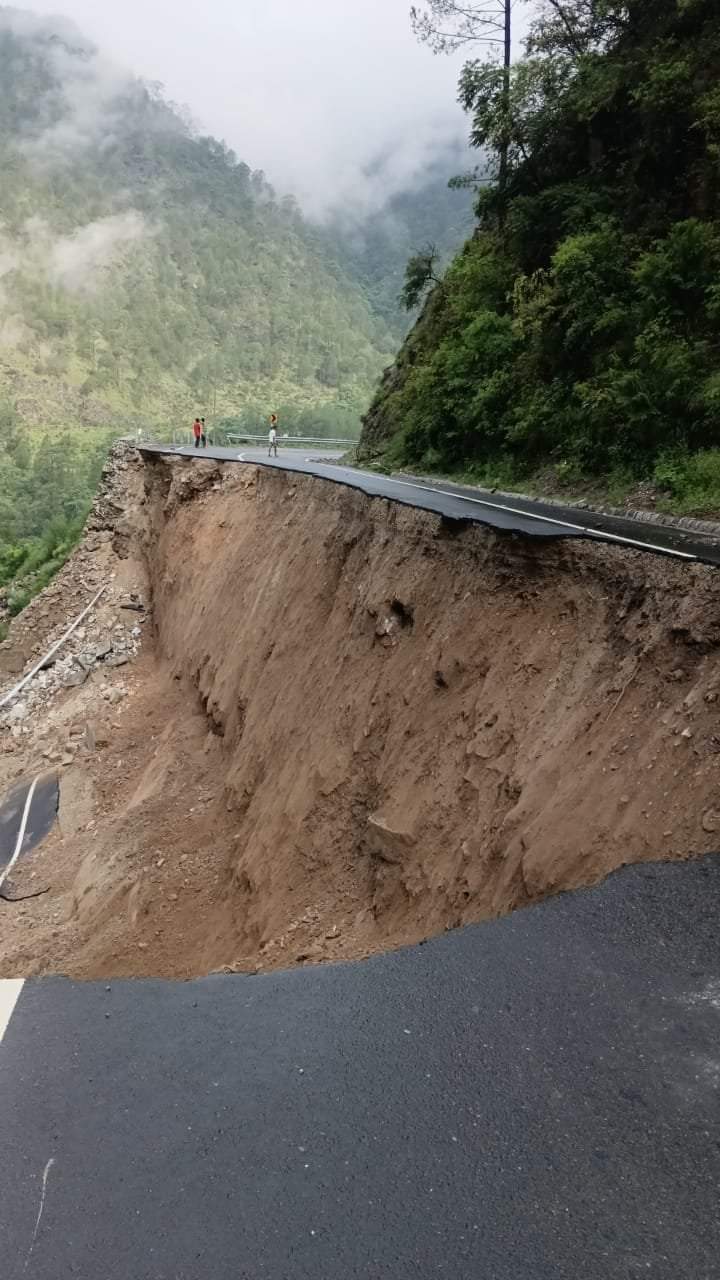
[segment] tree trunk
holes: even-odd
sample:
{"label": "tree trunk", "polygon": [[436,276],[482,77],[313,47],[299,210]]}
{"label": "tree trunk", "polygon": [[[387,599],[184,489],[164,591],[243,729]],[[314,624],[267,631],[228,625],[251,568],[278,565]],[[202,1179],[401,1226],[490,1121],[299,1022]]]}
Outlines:
{"label": "tree trunk", "polygon": [[499,184],[501,200],[501,218],[504,222],[504,200],[506,191],[508,174],[509,140],[510,86],[510,78],[512,47],[512,0],[504,0],[505,6],[504,25],[503,96],[503,137],[500,154],[500,161]]}

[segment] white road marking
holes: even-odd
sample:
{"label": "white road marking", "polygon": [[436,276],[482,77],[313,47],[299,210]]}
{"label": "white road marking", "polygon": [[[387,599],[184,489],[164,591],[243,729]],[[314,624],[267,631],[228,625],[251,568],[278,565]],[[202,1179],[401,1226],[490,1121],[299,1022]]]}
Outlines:
{"label": "white road marking", "polygon": [[613,543],[622,543],[643,550],[647,550],[660,553],[689,561],[697,561],[698,557],[691,553],[687,553],[657,544],[648,543],[614,534],[601,530],[597,530],[586,527],[582,527],[594,538],[601,538]]}
{"label": "white road marking", "polygon": [[0,981],[0,1045],[2,1041],[24,983],[24,979],[7,979]]}
{"label": "white road marking", "polygon": [[[0,980],[0,1042],[1,1044],[24,984],[24,979]],[[23,844],[28,819],[35,790],[41,775],[37,775],[28,790],[14,851],[10,861],[0,874],[0,889],[18,858]]]}
{"label": "white road marking", "polygon": [[[496,503],[420,483],[387,478],[389,485],[399,486],[456,499],[495,510],[580,533],[595,539],[604,540],[611,544],[622,544],[641,550],[662,554],[691,562],[697,562],[698,558],[695,554],[681,551],[670,547],[643,541],[587,526],[572,523],[568,521],[513,507],[507,504]],[[375,474],[354,470],[351,474],[377,479]],[[334,469],[342,471],[349,470],[331,463],[325,464]],[[392,501],[392,494],[382,495]],[[243,455],[238,455],[238,460],[245,461]],[[305,458],[305,463],[312,462],[311,458]]]}
{"label": "white road marking", "polygon": [[4,869],[0,873],[0,888],[1,888],[17,860],[20,854],[24,839],[27,822],[35,790],[41,775],[38,775],[33,781],[28,790],[19,830],[15,847],[12,857]]}
{"label": "white road marking", "polygon": [[29,1264],[36,1241],[44,1208],[48,1178],[51,1169],[55,1163],[55,1158],[50,1158],[45,1167],[43,1174],[41,1196],[40,1204],[31,1243],[25,1263],[24,1271],[26,1271]]}
{"label": "white road marking", "polygon": [[[619,542],[645,550],[657,551],[683,559],[694,561],[697,557],[692,554],[625,537],[620,535],[575,524],[548,516],[522,510],[505,504],[495,503],[472,497],[466,494],[460,494],[417,483],[387,478],[390,484],[407,487],[428,493],[438,494],[483,506],[495,510],[499,510],[515,515],[558,526],[578,532],[588,534],[614,542]],[[373,473],[359,473],[369,475]]]}

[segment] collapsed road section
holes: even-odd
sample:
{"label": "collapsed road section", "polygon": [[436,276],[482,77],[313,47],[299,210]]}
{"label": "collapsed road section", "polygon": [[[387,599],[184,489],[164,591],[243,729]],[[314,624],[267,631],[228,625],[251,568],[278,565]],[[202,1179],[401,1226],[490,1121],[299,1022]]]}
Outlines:
{"label": "collapsed road section", "polygon": [[120,672],[97,661],[79,690],[62,686],[30,712],[1,761],[5,786],[32,773],[49,719],[78,744],[62,761],[59,826],[17,869],[16,888],[32,875],[51,891],[14,912],[2,931],[2,973],[193,976],[219,969],[253,970],[366,955],[512,911],[555,893],[597,883],[622,864],[713,854],[718,842],[720,579],[713,569],[585,540],[511,537],[290,471],[127,452],[114,482],[116,507],[102,568],[121,610],[120,588],[143,592],[143,634]]}
{"label": "collapsed road section", "polygon": [[[568,539],[581,538],[644,551],[682,561],[720,566],[720,529],[715,533],[682,527],[682,522],[659,523],[659,518],[648,513],[646,519],[564,506],[558,503],[531,499],[512,494],[501,494],[439,480],[420,479],[412,476],[379,474],[343,464],[340,455],[332,451],[315,451],[321,456],[305,457],[296,449],[286,447],[280,459],[266,457],[265,450],[255,448],[238,450],[224,447],[210,447],[203,451],[202,457],[226,462],[275,467],[355,489],[369,497],[377,497],[441,516],[445,520],[484,525],[499,532],[533,538]],[[142,446],[143,455],[178,456],[199,459],[196,450],[174,445],[148,444]],[[698,526],[703,522],[689,521],[689,525]]]}

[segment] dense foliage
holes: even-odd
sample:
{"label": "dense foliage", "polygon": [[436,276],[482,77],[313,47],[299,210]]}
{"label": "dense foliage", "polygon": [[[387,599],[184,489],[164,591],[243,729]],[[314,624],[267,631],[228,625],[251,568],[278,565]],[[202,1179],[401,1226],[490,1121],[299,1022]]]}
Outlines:
{"label": "dense foliage", "polygon": [[[653,476],[669,490],[683,486],[691,455],[720,443],[720,27],[715,0],[555,0],[544,4],[523,61],[513,67],[508,104],[503,93],[502,69],[493,63],[469,62],[462,73],[461,97],[472,118],[473,142],[494,152],[509,143],[507,190],[493,185],[478,198],[479,228],[434,291],[365,421],[365,448],[405,462],[457,469],[473,462],[479,470],[510,480],[552,462],[560,472]],[[692,464],[696,494],[720,487],[718,456],[711,453]]]}
{"label": "dense foliage", "polygon": [[242,401],[249,385],[272,397],[292,390],[299,401],[328,401],[343,387],[359,404],[395,344],[387,323],[373,313],[361,287],[350,280],[318,230],[305,223],[292,199],[277,199],[262,174],[253,172],[215,139],[196,137],[157,93],[125,77],[113,82],[93,49],[59,40],[48,27],[3,20],[0,10],[0,134],[3,306],[3,326],[18,350],[55,375],[78,383],[82,393],[152,417],[190,416],[195,406]]}
{"label": "dense foliage", "polygon": [[0,625],[4,613],[17,614],[33,593],[45,585],[65,560],[80,533],[107,454],[109,437],[103,432],[85,434],[65,432],[54,437],[43,436],[33,441],[23,429],[11,403],[0,401]]}
{"label": "dense foliage", "polygon": [[397,300],[404,262],[415,241],[439,228],[446,255],[464,239],[471,200],[447,191],[446,177],[431,171],[425,188],[362,221],[351,214],[323,228],[305,221],[292,198],[278,198],[262,172],[253,172],[222,143],[199,135],[156,86],[143,84],[107,63],[70,23],[0,7],[0,614],[14,612],[65,558],[83,523],[110,438],[134,429],[184,430],[199,412],[212,424],[264,430],[270,409],[280,413],[282,431],[354,437],[378,373],[391,358],[406,324]]}

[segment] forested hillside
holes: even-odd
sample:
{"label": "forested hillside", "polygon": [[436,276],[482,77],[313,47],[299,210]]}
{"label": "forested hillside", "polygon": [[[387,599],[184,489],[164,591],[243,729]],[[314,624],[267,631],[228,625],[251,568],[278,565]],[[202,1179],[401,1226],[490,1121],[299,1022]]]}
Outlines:
{"label": "forested hillside", "polygon": [[474,469],[479,476],[512,484],[551,464],[560,478],[600,475],[615,481],[652,478],[688,510],[716,509],[720,495],[720,349],[720,27],[716,0],[542,0],[525,58],[512,68],[507,92],[498,66],[471,60],[462,72],[461,97],[471,116],[473,142],[498,156],[507,146],[508,176],[478,197],[479,229],[428,296],[423,314],[382,385],[364,425],[364,450],[392,462],[456,470]]}
{"label": "forested hillside", "polygon": [[331,399],[341,387],[361,399],[393,344],[387,325],[373,314],[361,289],[349,279],[290,198],[278,200],[262,174],[253,172],[219,141],[196,137],[157,93],[111,67],[71,29],[0,10],[0,135],[3,307],[3,348],[27,357],[36,371],[65,379],[82,394],[141,415],[185,415],[216,392],[226,402],[243,395],[248,385],[264,389],[270,398],[292,387],[301,399]]}
{"label": "forested hillside", "polygon": [[155,86],[146,86],[108,62],[70,23],[0,7],[0,583],[16,582],[9,594],[0,590],[0,611],[15,611],[67,552],[86,512],[110,437],[137,427],[185,427],[198,412],[212,417],[248,416],[260,425],[270,410],[281,408],[286,429],[310,423],[331,433],[356,431],[373,384],[398,344],[401,320],[376,313],[363,283],[353,279],[332,235],[305,222],[292,198],[278,198],[261,172],[253,172],[222,143],[197,135]]}

